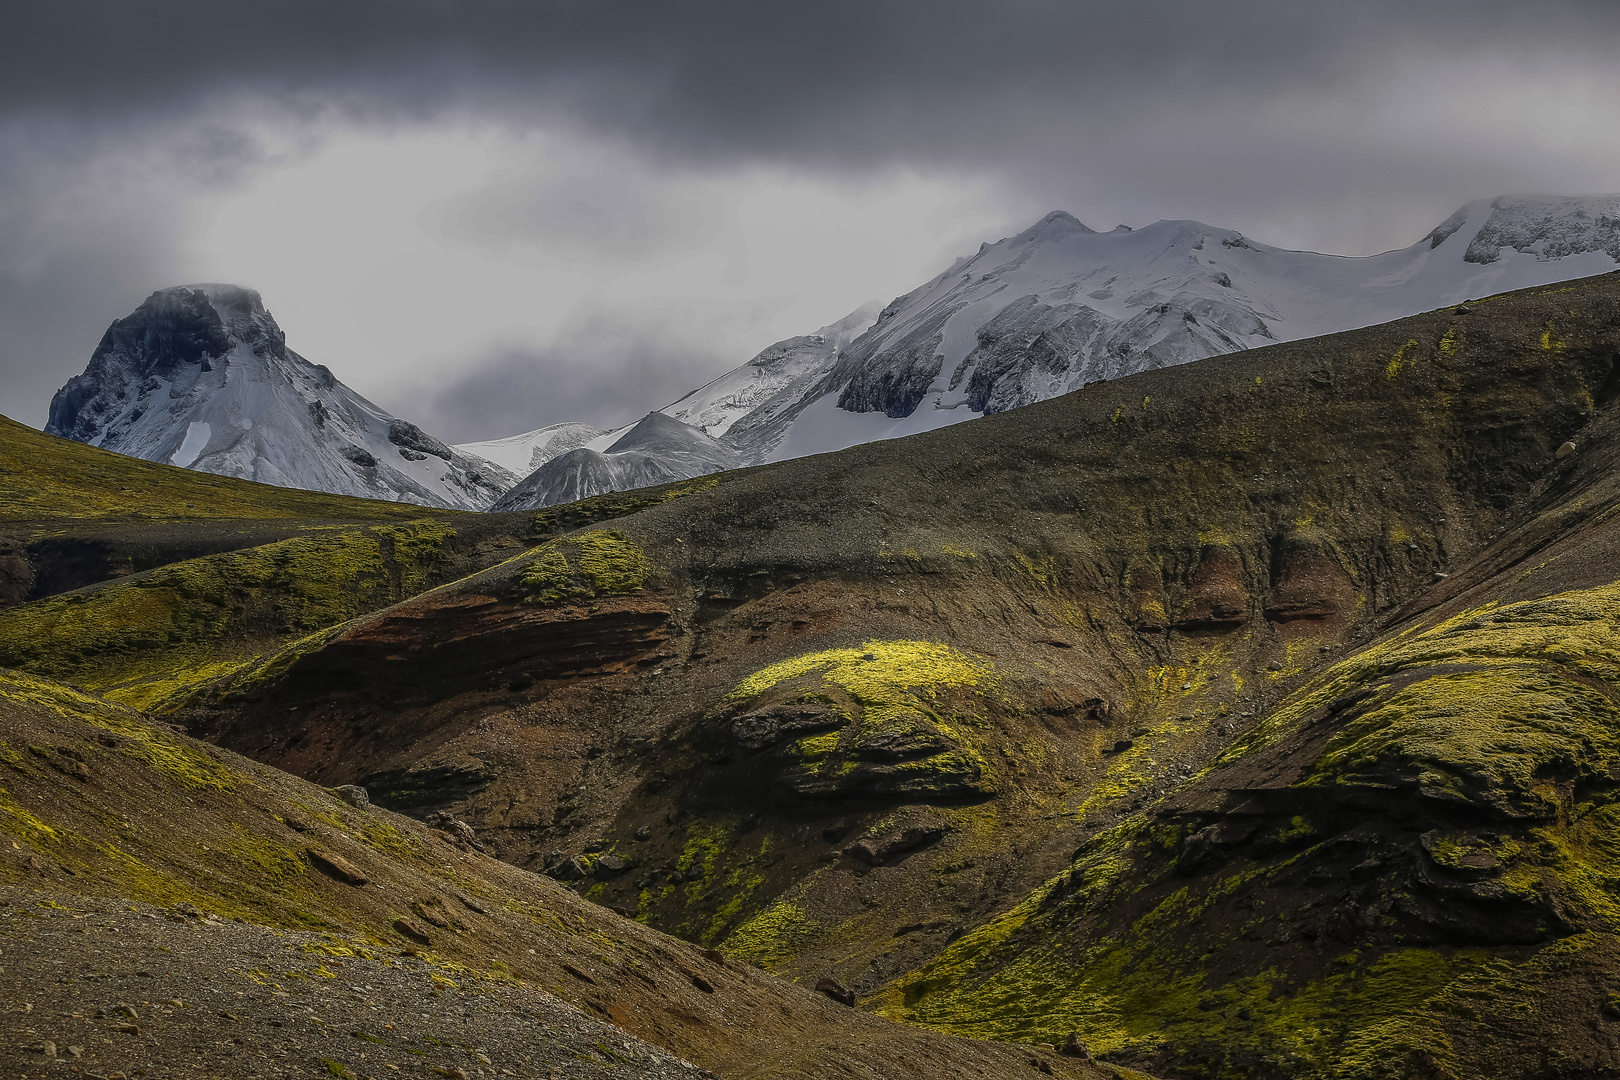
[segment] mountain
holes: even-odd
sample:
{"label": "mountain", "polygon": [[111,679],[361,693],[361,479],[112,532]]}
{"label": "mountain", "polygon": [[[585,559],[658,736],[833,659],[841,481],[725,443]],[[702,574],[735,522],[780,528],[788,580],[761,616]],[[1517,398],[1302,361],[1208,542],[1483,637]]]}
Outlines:
{"label": "mountain", "polygon": [[482,510],[518,479],[504,468],[450,447],[405,420],[391,416],[338,381],[328,368],[311,363],[285,346],[285,336],[255,291],[232,285],[208,284],[170,288],[154,293],[129,316],[111,324],[83,373],[70,380],[53,398],[46,432],[150,461],[162,461],[201,471],[295,488],[449,508]]}
{"label": "mountain", "polygon": [[663,413],[653,411],[601,451],[584,446],[550,459],[499,498],[489,509],[496,511],[532,509],[561,504],[614,491],[625,491],[739,468],[747,464],[741,454],[702,431]]}
{"label": "mountain", "polygon": [[[618,436],[631,440],[632,428],[609,433],[583,424],[559,424],[505,439],[459,445],[458,449],[483,456],[528,475],[580,447],[587,448],[540,474],[530,475],[497,504],[500,509],[531,508],[568,502],[604,493],[699,476],[747,464],[745,457],[720,441],[735,420],[748,415],[762,418],[791,407],[832,368],[841,349],[874,322],[881,304],[871,303],[814,333],[777,342],[743,365],[641,421],[632,441],[619,446]],[[533,462],[525,470],[517,467],[523,453]],[[680,422],[681,428],[656,420],[660,415]]]}
{"label": "mountain", "polygon": [[[404,964],[422,1007],[374,1038],[479,1045],[417,1024],[487,1019],[451,993],[478,977],[493,1006],[538,985],[728,1076],[793,1074],[758,1054],[800,1054],[799,1074],[904,1075],[908,1045],[863,1028],[844,1061],[822,1058],[856,1029],[796,1027],[756,966],[811,987],[832,977],[884,1016],[933,1032],[996,1039],[1019,1067],[1060,1072],[1073,1061],[1038,1049],[1075,1035],[1117,1075],[1566,1079],[1613,1075],[1620,960],[1615,552],[1620,546],[1620,274],[1498,295],[1370,327],[1122,377],[972,424],[540,511],[368,522],[162,566],[0,610],[0,698],[2,814],[13,879],[61,897],[159,898],[250,923],[194,928],[221,947],[256,922],[370,939],[281,942],[350,962],[388,1012]],[[32,1038],[79,1030],[106,938],[70,933],[66,912],[45,913],[6,945],[7,976],[39,997]],[[323,785],[364,784],[375,806],[437,822],[443,836],[377,810],[365,818],[271,768]],[[332,893],[309,851],[336,853],[385,887]],[[211,970],[266,972],[289,995],[331,985],[222,952]],[[486,854],[564,882],[578,900],[446,843],[467,822]],[[760,1002],[752,1021],[687,992],[690,976]],[[150,544],[181,546],[202,521],[149,522]],[[6,530],[80,533],[64,495],[50,518]],[[975,1075],[978,1067],[917,1057],[912,1075]],[[435,944],[399,953],[394,918],[411,921]],[[124,705],[76,727],[97,690]],[[179,728],[259,761],[253,767],[178,735]],[[223,777],[196,754],[253,773],[252,785]],[[243,498],[249,484],[193,475]],[[124,459],[157,481],[176,469]],[[124,520],[162,508],[148,496]]]}
{"label": "mountain", "polygon": [[1025,232],[989,245],[883,309],[876,324],[841,351],[835,364],[792,402],[777,401],[731,420],[725,437],[752,461],[779,460],[927,430],[1051,398],[1094,382],[1272,343],[1371,325],[1480,296],[1613,270],[1620,261],[1620,196],[1509,196],[1470,202],[1413,246],[1360,259],[1273,248],[1230,230],[1184,220],[1162,220],[1139,230],[1093,231],[1065,212],[1053,212]]}
{"label": "mountain", "polygon": [[[779,341],[742,366],[660,411],[726,442],[748,463],[784,460],[931,430],[1058,396],[1095,382],[1269,344],[1371,325],[1485,295],[1606,272],[1620,263],[1620,196],[1525,196],[1471,201],[1412,246],[1361,259],[1287,250],[1252,241],[1237,231],[1179,219],[1097,233],[1066,212],[1052,212],[1028,230],[990,245],[878,311],[870,305],[810,335]],[[597,493],[624,479],[599,471],[568,490],[573,498]],[[648,475],[674,480],[685,466],[673,460]]]}
{"label": "mountain", "polygon": [[830,371],[841,351],[875,322],[883,305],[873,301],[809,335],[790,338],[772,344],[742,366],[718,378],[663,409],[663,413],[699,429],[717,439],[725,436],[734,422],[749,415],[761,423],[795,402]]}
{"label": "mountain", "polygon": [[[1613,702],[1620,694],[1612,605],[1620,276],[1608,275],[1123,378],[970,425],[732,473],[674,497],[577,508],[598,516],[490,569],[296,643],[258,667],[167,697],[165,716],[243,753],[326,784],[363,783],[380,803],[417,816],[448,811],[475,824],[489,850],[668,931],[810,984],[829,973],[892,1017],[959,1034],[1055,1044],[1071,1029],[1114,1062],[1177,1076],[1208,1074],[1224,1059],[1250,1076],[1597,1076],[1610,1068],[1606,998],[1620,973],[1620,876],[1611,853]],[[90,595],[53,618],[89,619],[118,601]]]}
{"label": "mountain", "polygon": [[543,427],[517,435],[498,439],[454,445],[456,451],[494,463],[519,477],[525,476],[552,459],[606,435],[607,431],[579,422],[564,422]]}

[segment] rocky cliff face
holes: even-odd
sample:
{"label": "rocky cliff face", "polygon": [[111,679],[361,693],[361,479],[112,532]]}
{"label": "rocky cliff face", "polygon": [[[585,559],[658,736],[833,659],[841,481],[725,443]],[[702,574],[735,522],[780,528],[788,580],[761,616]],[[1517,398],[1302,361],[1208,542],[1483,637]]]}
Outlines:
{"label": "rocky cliff face", "polygon": [[286,347],[285,336],[254,291],[229,285],[175,287],[152,294],[135,312],[109,327],[84,373],[71,379],[53,399],[47,432],[144,459],[283,486],[458,509],[483,509],[518,478],[500,467],[451,448],[406,421],[391,416],[340,383],[326,367],[313,364]]}

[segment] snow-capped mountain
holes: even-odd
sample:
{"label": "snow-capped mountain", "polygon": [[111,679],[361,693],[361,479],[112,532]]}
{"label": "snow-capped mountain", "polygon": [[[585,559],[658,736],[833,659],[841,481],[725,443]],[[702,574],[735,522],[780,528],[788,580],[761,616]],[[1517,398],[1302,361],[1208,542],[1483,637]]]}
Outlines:
{"label": "snow-capped mountain", "polygon": [[[1097,233],[1066,212],[1053,212],[1024,232],[989,245],[880,310],[870,305],[812,334],[778,341],[741,366],[659,411],[719,440],[745,464],[781,460],[938,428],[1066,393],[1091,383],[1252,347],[1370,325],[1489,294],[1611,271],[1620,263],[1620,196],[1508,196],[1470,202],[1414,245],[1369,257],[1345,257],[1271,247],[1231,230],[1182,219]],[[659,445],[638,448],[635,468],[609,468],[601,452],[621,431],[597,437],[593,446],[546,462],[547,473],[516,489],[500,505],[538,505],[713,472],[720,458],[711,450],[692,456],[690,436],[665,428],[682,449],[658,463]],[[540,433],[466,446],[475,450],[528,439]]]}
{"label": "snow-capped mountain", "polygon": [[495,463],[455,450],[407,421],[391,416],[338,381],[326,367],[312,363],[285,347],[285,336],[253,290],[225,284],[199,284],[160,290],[107,330],[84,373],[71,379],[53,398],[47,432],[139,458],[283,486],[447,508],[483,509],[519,478]]}
{"label": "snow-capped mountain", "polygon": [[603,450],[581,446],[548,461],[505,494],[490,509],[494,511],[533,509],[572,501],[613,491],[622,491],[729,470],[749,464],[739,452],[694,427],[659,412],[652,412],[620,435]]}
{"label": "snow-capped mountain", "polygon": [[762,423],[799,400],[831,370],[841,351],[875,322],[883,305],[874,300],[839,320],[808,335],[785,339],[769,346],[744,365],[716,379],[660,411],[717,438],[723,438],[736,421],[747,415]]}
{"label": "snow-capped mountain", "polygon": [[777,400],[731,420],[724,438],[753,462],[784,459],[927,430],[1060,395],[1085,384],[1264,344],[1375,324],[1475,297],[1614,270],[1620,259],[1620,196],[1514,196],[1470,202],[1415,245],[1369,257],[1351,258],[1275,248],[1197,221],[1160,221],[1141,229],[1096,233],[1065,212],[1051,213],[1025,232],[990,245],[885,308],[872,327],[844,348],[825,374],[790,404]]}
{"label": "snow-capped mountain", "polygon": [[453,445],[453,449],[498,464],[521,478],[554,458],[598,439],[609,432],[584,423],[565,422],[550,425],[517,435],[499,439]]}

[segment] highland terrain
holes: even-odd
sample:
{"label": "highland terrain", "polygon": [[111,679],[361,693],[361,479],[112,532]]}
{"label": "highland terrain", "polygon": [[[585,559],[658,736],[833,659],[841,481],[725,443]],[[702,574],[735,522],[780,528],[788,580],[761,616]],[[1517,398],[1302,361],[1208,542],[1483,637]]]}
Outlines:
{"label": "highland terrain", "polygon": [[[1447,306],[1389,323],[1138,373],[940,431],[528,512],[469,514],[290,492],[133,461],[8,425],[3,446],[11,606],[0,611],[6,750],[10,896],[71,906],[99,934],[118,924],[108,898],[158,904],[233,949],[258,948],[267,925],[313,956],[321,940],[424,990],[436,972],[493,1009],[587,1009],[546,1060],[574,1070],[604,1015],[653,1074],[685,1059],[721,1075],[1018,1075],[1091,1066],[1041,1049],[1076,1033],[1106,1071],[1184,1077],[1599,1077],[1620,1068],[1620,869],[1613,843],[1620,669],[1613,575],[1615,398],[1620,395],[1620,275],[1610,274]],[[0,944],[31,959],[73,940],[41,924]],[[857,1013],[806,990],[829,976],[860,996]],[[359,784],[377,807],[340,804],[328,790]],[[332,855],[383,888],[344,885]]]}

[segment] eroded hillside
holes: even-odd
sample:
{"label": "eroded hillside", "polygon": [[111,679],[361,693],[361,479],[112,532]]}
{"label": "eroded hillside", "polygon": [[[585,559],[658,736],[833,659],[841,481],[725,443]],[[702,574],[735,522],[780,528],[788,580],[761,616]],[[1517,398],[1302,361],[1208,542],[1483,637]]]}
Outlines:
{"label": "eroded hillside", "polygon": [[1515,508],[1515,527],[1381,623],[1379,636],[1318,669],[1173,796],[1088,841],[1069,870],[878,997],[885,1014],[957,1033],[1019,1040],[1077,1028],[1118,1059],[1163,1063],[1176,1074],[1207,1076],[1598,1077],[1620,1070],[1620,862],[1616,770],[1620,765],[1620,538],[1616,411],[1605,408]]}
{"label": "eroded hillside", "polygon": [[726,1077],[974,1075],[1018,1078],[1042,1070],[1076,1078],[1108,1075],[1077,1061],[1037,1050],[951,1038],[888,1022],[616,916],[555,884],[484,855],[454,821],[437,830],[180,735],[127,708],[47,680],[0,670],[0,926],[6,978],[3,1073],[20,1078],[84,1071],[177,1077],[260,1076],[500,1075]]}

